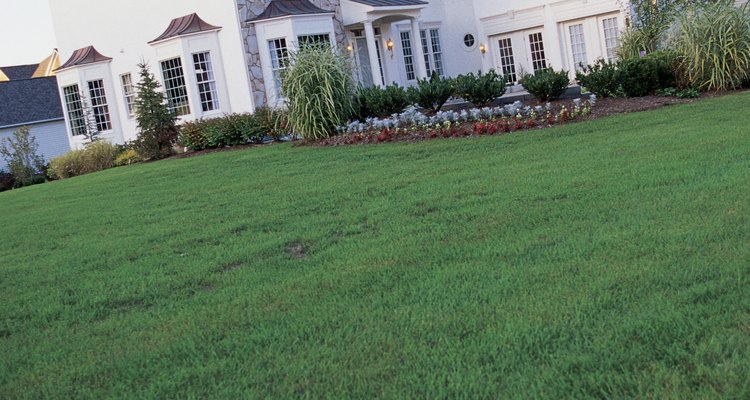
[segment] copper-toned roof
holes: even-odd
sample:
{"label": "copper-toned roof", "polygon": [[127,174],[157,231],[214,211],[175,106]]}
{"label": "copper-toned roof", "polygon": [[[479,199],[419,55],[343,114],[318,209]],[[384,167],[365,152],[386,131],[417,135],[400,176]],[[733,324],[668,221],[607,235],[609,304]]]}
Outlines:
{"label": "copper-toned roof", "polygon": [[185,16],[173,19],[167,29],[157,38],[149,42],[149,44],[184,35],[201,32],[221,29],[221,27],[212,25],[201,19],[196,13],[193,13]]}
{"label": "copper-toned roof", "polygon": [[69,59],[61,66],[56,70],[60,70],[72,67],[113,60],[112,58],[104,56],[100,53],[92,46],[87,46],[87,47],[75,50]]}
{"label": "copper-toned roof", "polygon": [[269,19],[297,15],[302,15],[334,13],[335,12],[322,9],[314,5],[307,0],[273,0],[259,16],[252,18],[246,21],[252,23]]}

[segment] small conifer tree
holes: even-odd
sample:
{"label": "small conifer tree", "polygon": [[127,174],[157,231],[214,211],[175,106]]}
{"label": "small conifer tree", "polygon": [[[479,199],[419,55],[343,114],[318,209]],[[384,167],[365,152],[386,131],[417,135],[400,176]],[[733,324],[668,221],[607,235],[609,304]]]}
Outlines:
{"label": "small conifer tree", "polygon": [[85,125],[85,130],[83,134],[88,144],[92,143],[99,140],[100,131],[99,131],[95,115],[94,116],[93,108],[91,104],[88,100],[83,92],[80,92],[79,95],[82,108]]}
{"label": "small conifer tree", "polygon": [[151,72],[147,63],[143,60],[138,66],[140,70],[140,80],[136,86],[137,95],[135,101],[135,111],[139,134],[134,144],[137,152],[145,159],[159,159],[171,155],[178,136],[178,129],[176,125],[176,115],[168,106],[164,94],[160,89],[161,85]]}

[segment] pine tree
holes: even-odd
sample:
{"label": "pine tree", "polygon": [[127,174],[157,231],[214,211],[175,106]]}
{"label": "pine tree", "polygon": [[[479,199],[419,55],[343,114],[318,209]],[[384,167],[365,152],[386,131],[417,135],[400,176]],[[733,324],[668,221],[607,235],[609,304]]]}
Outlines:
{"label": "pine tree", "polygon": [[176,115],[168,106],[164,94],[160,89],[161,85],[150,71],[148,64],[143,61],[138,64],[140,79],[136,86],[137,95],[135,101],[135,110],[139,133],[134,145],[137,152],[145,159],[154,159],[163,158],[171,155],[178,136],[178,129],[176,125]]}
{"label": "pine tree", "polygon": [[85,131],[83,134],[88,144],[99,140],[100,131],[99,131],[95,115],[94,116],[93,108],[91,104],[88,100],[83,92],[80,92],[79,95],[82,108],[85,126],[84,125]]}

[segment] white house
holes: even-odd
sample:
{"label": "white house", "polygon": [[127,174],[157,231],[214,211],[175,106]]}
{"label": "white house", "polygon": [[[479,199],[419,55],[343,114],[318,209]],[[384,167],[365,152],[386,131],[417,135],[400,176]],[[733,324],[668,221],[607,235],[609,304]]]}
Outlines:
{"label": "white house", "polygon": [[[63,112],[58,93],[58,86],[53,71],[59,64],[59,55],[55,52],[39,64],[0,67],[0,141],[11,137],[18,128],[26,126],[30,128],[30,135],[34,137],[39,147],[38,154],[48,162],[53,158],[70,150]],[[0,156],[0,170],[7,169],[6,161]]]}
{"label": "white house", "polygon": [[136,138],[136,124],[133,113],[134,84],[139,80],[137,65],[141,60],[147,61],[165,89],[168,100],[183,121],[238,112],[253,112],[258,106],[280,106],[279,76],[290,53],[307,41],[329,41],[342,51],[348,51],[355,67],[355,78],[363,85],[385,85],[394,82],[406,87],[434,72],[448,76],[493,68],[504,73],[515,83],[521,73],[549,67],[571,71],[600,57],[613,58],[620,31],[626,26],[626,14],[618,0],[218,0],[210,2],[198,0],[122,1],[56,0],[50,4],[60,51],[67,60],[57,72],[71,147],[79,147],[82,142],[83,121],[80,109],[89,102],[103,137],[119,143]]}

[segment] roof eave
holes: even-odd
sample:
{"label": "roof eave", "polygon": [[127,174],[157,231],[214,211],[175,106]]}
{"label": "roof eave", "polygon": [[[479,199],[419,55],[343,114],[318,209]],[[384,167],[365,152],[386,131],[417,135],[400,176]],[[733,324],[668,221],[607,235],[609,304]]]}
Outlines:
{"label": "roof eave", "polygon": [[147,44],[152,45],[156,45],[160,44],[174,40],[179,39],[186,37],[199,35],[209,33],[221,31],[223,27],[217,27],[212,29],[201,31],[182,34],[162,39],[149,41]]}
{"label": "roof eave", "polygon": [[321,13],[299,14],[292,14],[288,15],[269,18],[262,19],[258,19],[246,20],[245,23],[248,24],[260,23],[279,20],[283,19],[299,17],[311,17],[316,16],[333,15],[336,13],[333,11],[327,11]]}

